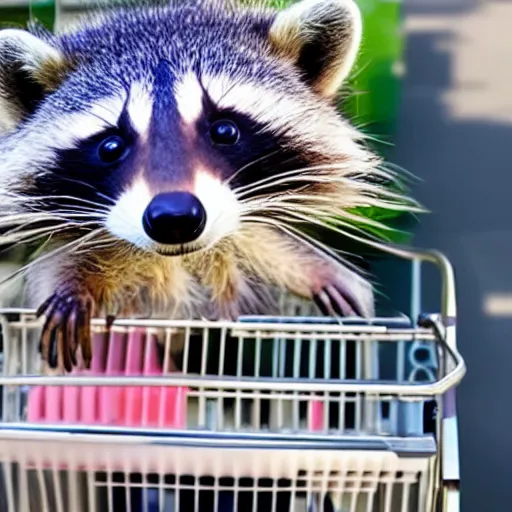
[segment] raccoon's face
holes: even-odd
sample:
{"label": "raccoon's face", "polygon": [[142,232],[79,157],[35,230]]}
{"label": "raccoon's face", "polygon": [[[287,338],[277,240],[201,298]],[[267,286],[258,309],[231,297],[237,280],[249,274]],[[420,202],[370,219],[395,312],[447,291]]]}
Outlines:
{"label": "raccoon's face", "polygon": [[[0,145],[1,179],[6,187],[39,200],[38,208],[74,217],[76,224],[100,225],[113,236],[145,250],[173,256],[205,248],[235,234],[242,224],[286,220],[302,221],[308,212],[304,206],[342,210],[366,202],[359,177],[374,171],[376,161],[358,144],[356,132],[338,116],[332,99],[354,63],[361,36],[360,13],[352,0],[304,0],[279,13],[263,10],[232,10],[216,5],[123,11],[60,37],[7,29],[0,32],[0,108],[7,133]],[[293,213],[293,197],[301,208]]]}

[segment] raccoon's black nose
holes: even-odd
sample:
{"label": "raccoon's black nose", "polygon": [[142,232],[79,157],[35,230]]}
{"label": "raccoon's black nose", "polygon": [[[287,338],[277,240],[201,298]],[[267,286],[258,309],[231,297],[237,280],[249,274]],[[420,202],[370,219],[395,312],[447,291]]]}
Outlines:
{"label": "raccoon's black nose", "polygon": [[145,210],[143,217],[143,227],[148,236],[156,242],[164,244],[182,244],[196,240],[204,230],[206,219],[206,212],[200,201],[193,195],[187,192],[178,191],[176,192],[163,193],[154,197]]}

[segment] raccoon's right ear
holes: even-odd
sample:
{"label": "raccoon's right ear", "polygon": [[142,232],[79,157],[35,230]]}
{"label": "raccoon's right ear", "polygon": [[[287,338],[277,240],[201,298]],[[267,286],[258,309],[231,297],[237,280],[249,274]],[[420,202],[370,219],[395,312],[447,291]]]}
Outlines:
{"label": "raccoon's right ear", "polygon": [[60,84],[69,69],[69,64],[60,51],[47,42],[25,30],[15,29],[2,29],[0,33],[0,130],[12,130],[19,122],[32,113],[43,98]]}
{"label": "raccoon's right ear", "polygon": [[357,56],[362,37],[362,22],[360,10],[354,0],[300,0],[277,14],[270,28],[269,35],[271,43],[281,57],[293,62],[300,70],[315,91],[325,97],[332,97],[339,89],[351,70]]}

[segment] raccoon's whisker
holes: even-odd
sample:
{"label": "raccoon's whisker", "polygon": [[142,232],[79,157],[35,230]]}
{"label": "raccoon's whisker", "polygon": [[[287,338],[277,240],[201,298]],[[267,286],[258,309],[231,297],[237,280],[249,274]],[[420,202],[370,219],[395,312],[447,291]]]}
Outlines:
{"label": "raccoon's whisker", "polygon": [[[81,219],[103,219],[107,216],[101,213],[95,212],[91,209],[90,211],[80,211],[68,209],[67,210],[61,209],[56,209],[52,211],[62,219],[71,221]],[[39,213],[43,210],[33,210]]]}
{"label": "raccoon's whisker", "polygon": [[[295,211],[286,211],[284,216],[279,214],[277,217],[287,223],[302,222],[309,224],[312,224],[320,226],[328,230],[336,232],[343,235],[354,239],[355,236],[358,241],[365,243],[369,243],[372,241],[377,244],[378,237],[356,226],[350,224],[340,219],[327,219],[332,222],[326,222],[326,221],[314,216],[301,214]],[[362,236],[352,235],[341,227],[360,233]],[[331,221],[335,220],[336,224]]]}
{"label": "raccoon's whisker", "polygon": [[39,232],[52,231],[58,232],[64,227],[70,226],[68,223],[63,223],[55,225],[45,226],[39,228],[25,229],[33,223],[29,223],[10,229],[0,236],[0,242],[3,238],[17,234],[21,236],[27,235],[28,236]]}
{"label": "raccoon's whisker", "polygon": [[[87,206],[82,206],[82,205],[78,208],[72,205],[59,205],[59,208],[52,208],[51,211],[52,214],[58,214],[71,213],[87,215],[88,214],[101,215],[105,215],[107,212],[104,213],[95,208]],[[45,213],[50,213],[47,205],[46,206],[34,204],[26,204],[25,207],[28,211],[32,212]]]}
{"label": "raccoon's whisker", "polygon": [[88,214],[80,216],[76,215],[73,219],[60,215],[42,215],[36,212],[36,214],[23,215],[25,214],[0,217],[0,228],[10,228],[6,233],[11,233],[24,230],[28,227],[39,224],[44,224],[41,228],[50,229],[48,230],[56,229],[56,226],[62,225],[69,226],[84,226],[89,224],[94,221],[85,221],[77,222],[82,218],[90,219],[92,215]]}
{"label": "raccoon's whisker", "polygon": [[[364,244],[380,251],[386,252],[392,254],[403,254],[400,249],[389,245],[385,242],[380,241],[377,237],[373,236],[370,238],[366,237],[364,238],[354,233],[349,231],[345,231],[335,226],[323,223],[315,219],[315,224],[324,227],[340,234],[357,242]],[[363,233],[366,235],[368,233]]]}
{"label": "raccoon's whisker", "polygon": [[275,219],[277,218],[287,223],[287,224],[301,222],[308,224],[313,224],[320,225],[327,229],[331,229],[331,226],[340,226],[360,232],[362,235],[371,236],[371,235],[361,228],[353,225],[345,221],[341,218],[325,214],[325,212],[298,211],[297,209],[284,208],[280,207],[265,207],[265,213],[271,213]]}
{"label": "raccoon's whisker", "polygon": [[293,225],[284,222],[278,219],[256,216],[248,216],[245,220],[249,223],[265,224],[279,229],[289,234],[293,233],[294,237],[302,241],[312,247],[316,247],[316,250],[326,253],[335,259],[346,265],[352,264],[340,255],[343,254],[350,254],[348,252],[333,249],[320,241],[309,235],[308,235]]}
{"label": "raccoon's whisker", "polygon": [[[98,114],[93,112],[89,112],[90,115],[101,121],[101,122],[105,124],[104,128],[115,128],[115,124],[114,124],[110,121],[109,121]],[[111,110],[106,108],[105,105],[97,105],[97,107],[103,108],[103,110],[117,119],[119,115],[119,113],[117,113]]]}
{"label": "raccoon's whisker", "polygon": [[[300,182],[321,183],[332,183],[336,181],[347,184],[347,192],[358,190],[358,198],[359,206],[365,206],[362,202],[363,198],[368,201],[368,206],[372,206],[385,208],[389,210],[406,211],[420,213],[426,211],[417,202],[408,197],[386,189],[372,185],[364,184],[359,185],[354,181],[343,178],[336,180],[326,177],[312,176],[304,176],[299,178],[293,177],[273,182],[259,187],[259,191],[284,183]],[[244,204],[274,198],[278,198],[284,201],[290,198],[298,199],[302,202],[308,202],[320,203],[324,201],[337,202],[341,197],[341,193],[336,195],[331,193],[323,196],[317,193],[313,194],[262,194],[250,197],[249,199],[244,199],[244,197],[257,191],[257,189],[238,196],[238,200]],[[301,190],[303,191],[307,189],[307,184]]]}
{"label": "raccoon's whisker", "polygon": [[[264,180],[268,183],[261,183],[251,188],[248,188],[240,193],[240,190],[236,190],[237,198],[242,199],[247,196],[266,189],[275,187],[279,185],[297,183],[303,183],[306,185],[313,183],[319,183],[334,184],[336,183],[345,184],[352,189],[357,188],[372,190],[379,192],[388,193],[380,187],[366,183],[362,183],[358,188],[358,183],[352,179],[344,177],[340,177],[318,174],[314,175],[297,172],[293,174],[289,172],[289,176],[280,177]],[[399,195],[398,197],[403,197]]]}
{"label": "raccoon's whisker", "polygon": [[325,244],[311,236],[308,235],[293,225],[286,225],[282,230],[287,230],[295,234],[296,237],[306,243],[311,247],[316,245],[317,251],[326,253],[344,265],[351,267],[359,273],[363,272],[362,270],[350,261],[342,256],[344,254],[363,261],[363,257],[359,255],[355,255],[339,249],[331,248]]}
{"label": "raccoon's whisker", "polygon": [[102,220],[106,218],[106,214],[102,213],[95,212],[91,209],[84,211],[78,211],[69,209],[67,210],[56,210],[56,212],[64,217],[68,218],[72,220],[85,218],[83,219],[95,219]]}
{"label": "raccoon's whisker", "polygon": [[250,190],[257,189],[260,185],[271,182],[268,186],[274,186],[278,181],[281,183],[287,183],[283,178],[290,177],[295,177],[300,180],[304,180],[323,177],[327,180],[337,179],[337,176],[327,175],[305,174],[311,171],[334,170],[339,170],[345,167],[341,164],[326,164],[324,165],[313,166],[289,170],[263,178],[250,184],[239,187],[235,190],[236,194]]}
{"label": "raccoon's whisker", "polygon": [[[116,238],[111,236],[107,236],[98,240],[94,239],[94,240],[87,241],[83,243],[83,247],[87,247],[92,246],[97,243],[107,243],[105,242],[119,244],[119,240]],[[132,249],[131,246],[130,249]]]}
{"label": "raccoon's whisker", "polygon": [[[60,207],[53,209],[51,211],[61,215],[74,215],[78,218],[87,217],[87,216],[92,217],[105,218],[108,213],[108,210],[103,211],[99,211],[91,207],[85,206],[81,206],[77,208],[71,205],[61,205]],[[45,210],[38,209],[34,211],[43,211]]]}
{"label": "raccoon's whisker", "polygon": [[63,222],[66,220],[61,216],[51,215],[47,215],[39,213],[11,214],[11,216],[8,212],[0,217],[0,228],[3,227],[12,226],[29,223],[44,222]]}
{"label": "raccoon's whisker", "polygon": [[285,195],[273,194],[271,195],[260,195],[242,203],[244,206],[244,210],[249,211],[265,209],[268,206],[280,206],[292,208],[311,207],[317,207],[327,206],[327,212],[342,211],[342,206],[333,206],[337,198],[330,195],[321,196],[310,194],[293,194]]}
{"label": "raccoon's whisker", "polygon": [[328,211],[333,211],[333,208],[342,211],[342,207],[333,206],[333,202],[335,202],[337,198],[330,195],[319,196],[318,194],[291,194],[281,195],[275,194],[267,197],[263,196],[258,196],[246,203],[251,204],[251,202],[257,203],[259,207],[266,204],[273,205],[283,205],[291,207],[312,206],[318,207],[319,206],[328,206]]}
{"label": "raccoon's whisker", "polygon": [[94,223],[73,224],[67,223],[63,223],[58,225],[47,226],[39,228],[20,230],[20,227],[8,231],[0,236],[0,245],[4,245],[16,241],[18,242],[23,241],[30,237],[33,238],[36,234],[40,238],[46,234],[53,234],[61,233],[67,230],[78,227],[82,228],[87,227],[87,224],[96,224]]}
{"label": "raccoon's whisker", "polygon": [[[234,191],[237,196],[243,196],[241,192],[251,193],[256,190],[258,190],[261,185],[265,184],[269,187],[288,182],[284,178],[289,177],[290,181],[316,181],[329,183],[332,182],[345,182],[353,185],[358,176],[352,169],[346,176],[336,176],[331,173],[327,174],[310,174],[310,171],[321,171],[344,170],[350,169],[346,163],[338,163],[336,164],[326,164],[295,169],[287,171],[267,177],[247,185],[239,187]],[[370,172],[365,171],[360,173],[360,178],[366,180],[371,176],[379,177],[394,182],[399,182],[398,178],[393,172],[386,169],[375,169]],[[366,181],[363,187],[373,187],[376,189],[386,191],[384,187],[378,187]]]}
{"label": "raccoon's whisker", "polygon": [[0,281],[0,286],[1,286],[14,279],[23,275],[35,265],[47,260],[60,253],[66,251],[68,251],[83,242],[97,235],[103,229],[98,229],[88,233],[77,239],[67,243],[41,255],[31,262],[18,269]]}
{"label": "raccoon's whisker", "polygon": [[42,242],[38,249],[41,249],[50,242],[53,237],[57,234],[64,232],[67,229],[62,229],[56,230],[52,228],[45,233],[40,233],[30,237],[26,238],[21,238],[14,242],[4,244],[0,236],[0,246],[7,245],[2,249],[0,249],[0,253],[7,251],[11,249],[20,245],[26,245],[36,241],[40,240],[46,236],[46,240]]}
{"label": "raccoon's whisker", "polygon": [[262,156],[262,157],[256,159],[252,161],[238,169],[227,179],[223,182],[227,185],[234,181],[232,180],[238,176],[244,171],[262,161],[278,153],[282,150],[278,149]]}
{"label": "raccoon's whisker", "polygon": [[[88,203],[75,205],[73,204],[62,203],[55,207],[51,209],[51,212],[62,211],[72,211],[78,213],[85,213],[92,212],[98,215],[107,215],[109,210],[107,206],[101,205],[89,205]],[[34,205],[27,205],[32,211],[48,212],[48,205],[41,200],[40,204],[34,202]],[[55,198],[47,198],[50,200],[57,199]],[[68,199],[73,200],[71,197]]]}
{"label": "raccoon's whisker", "polygon": [[[21,201],[25,203],[34,204],[40,204],[44,205],[45,201],[52,200],[56,200],[60,201],[65,200],[69,200],[77,202],[86,204],[92,207],[93,211],[97,212],[98,210],[108,212],[108,206],[104,204],[99,203],[89,200],[73,196],[67,195],[51,195],[31,196],[22,194],[10,193],[6,193],[7,197],[12,197]],[[114,202],[113,200],[110,201]]]}
{"label": "raccoon's whisker", "polygon": [[90,236],[85,235],[77,239],[78,243],[73,245],[70,249],[72,255],[79,247],[84,247],[86,243],[91,242],[99,242],[101,239],[98,240],[96,237],[101,236],[105,234],[105,228],[101,227],[90,232],[89,234]]}
{"label": "raccoon's whisker", "polygon": [[[288,203],[284,200],[277,200],[265,203],[259,203],[257,211],[270,211],[278,210],[286,212],[291,211],[302,212],[303,214],[326,218],[332,222],[339,222],[339,218],[343,218],[378,228],[394,231],[393,228],[368,217],[362,216],[340,208],[332,207],[332,197],[330,205],[328,201],[323,204],[316,205],[297,203],[292,202]],[[324,209],[318,208],[321,206],[328,206]]]}
{"label": "raccoon's whisker", "polygon": [[400,165],[389,162],[383,162],[380,167],[372,172],[372,174],[381,174],[388,179],[393,181],[397,185],[403,187],[407,181],[407,183],[417,183],[423,181],[419,177],[415,175]]}
{"label": "raccoon's whisker", "polygon": [[[368,207],[370,206],[384,208],[388,210],[401,211],[406,211],[412,213],[419,213],[425,210],[410,199],[394,194],[389,196],[379,197],[376,192],[374,195],[367,193],[358,194],[356,204],[351,205],[351,195],[344,198],[337,194],[327,194],[323,196],[316,194],[293,194],[281,195],[257,196],[246,202],[247,205],[253,202],[259,205],[266,204],[264,200],[268,200],[268,204],[276,204],[276,201],[291,207],[308,206],[312,206],[329,205],[328,211],[332,210],[332,204],[341,203],[342,199],[348,203],[348,207],[358,206],[363,207]],[[338,214],[346,212],[341,205],[338,208]],[[396,200],[391,202],[390,198]]]}
{"label": "raccoon's whisker", "polygon": [[[339,200],[331,195],[321,196],[306,194],[290,194],[289,196],[276,194],[267,196],[259,196],[243,203],[243,211],[261,211],[276,207],[280,207],[284,209],[301,209],[305,211],[315,212],[321,215],[325,214],[328,216],[345,215],[346,211],[342,205],[338,205]],[[348,205],[351,205],[349,200]]]}
{"label": "raccoon's whisker", "polygon": [[54,234],[54,230],[46,230],[42,231],[36,230],[32,230],[22,233],[23,236],[0,236],[0,246],[32,242],[45,236],[45,235]]}
{"label": "raccoon's whisker", "polygon": [[117,202],[112,198],[97,190],[97,188],[90,184],[83,181],[63,176],[59,177],[61,179],[82,185],[87,187],[93,190],[98,197],[100,197],[104,199],[113,205]]}
{"label": "raccoon's whisker", "polygon": [[90,254],[91,249],[97,250],[102,249],[113,247],[119,244],[119,240],[113,239],[112,240],[108,240],[96,243],[85,243],[81,246],[81,250],[74,251],[73,254]]}
{"label": "raccoon's whisker", "polygon": [[395,231],[390,227],[373,220],[353,215],[354,216],[349,216],[348,214],[337,216],[331,213],[309,209],[303,209],[275,208],[270,209],[278,213],[283,213],[307,222],[310,218],[316,221],[322,221],[326,223],[326,226],[333,225],[341,226],[359,231],[362,235],[368,233],[362,228],[354,225],[341,219],[344,218],[362,223],[383,230]]}
{"label": "raccoon's whisker", "polygon": [[45,231],[42,230],[39,232],[36,230],[25,231],[19,234],[20,236],[16,237],[12,236],[13,241],[6,240],[3,235],[0,238],[0,246],[15,246],[21,244],[26,244],[34,242],[41,239],[45,237],[50,237],[56,234],[62,233],[65,229],[61,228],[56,230],[52,228],[49,228]]}
{"label": "raccoon's whisker", "polygon": [[102,239],[98,240],[93,240],[83,243],[78,250],[74,250],[72,254],[90,254],[91,249],[96,250],[108,248],[113,247],[119,244],[119,241],[115,239]]}

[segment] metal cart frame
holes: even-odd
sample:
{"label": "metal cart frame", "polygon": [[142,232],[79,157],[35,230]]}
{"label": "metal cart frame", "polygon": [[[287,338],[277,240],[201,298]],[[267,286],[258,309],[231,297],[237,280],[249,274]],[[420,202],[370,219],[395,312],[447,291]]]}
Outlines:
{"label": "metal cart frame", "polygon": [[[171,336],[181,333],[183,362],[200,346],[199,367],[192,373],[184,362],[179,372],[156,375],[80,375],[62,376],[40,375],[34,350],[38,324],[30,310],[0,310],[3,337],[2,410],[0,429],[0,512],[67,511],[76,512],[116,511],[114,488],[122,488],[126,496],[136,488],[144,497],[139,508],[125,504],[125,510],[239,510],[245,512],[317,511],[384,512],[459,512],[459,462],[455,388],[466,371],[456,344],[456,309],[454,271],[446,257],[437,252],[414,252],[393,248],[395,256],[435,264],[440,270],[443,286],[440,314],[419,317],[418,326],[407,326],[402,319],[323,321],[316,317],[245,318],[235,322],[116,320],[113,331],[126,333],[145,328],[146,338],[165,331],[165,355],[170,353]],[[99,386],[104,390],[143,390],[188,389],[187,412],[194,402],[194,421],[170,428],[163,425],[162,397],[157,424],[143,423],[119,426],[109,423],[90,425],[57,421],[27,421],[27,390],[92,389]],[[418,383],[401,376],[384,379],[378,366],[382,345],[401,347],[418,340],[433,348],[438,363],[434,378]],[[307,342],[310,356],[307,377],[282,373],[264,374],[259,348],[267,341],[284,340],[284,350],[291,350],[294,369],[300,367],[298,346]],[[238,355],[235,374],[224,373],[227,338],[255,347],[254,376],[241,373],[243,355]],[[437,405],[434,433],[428,434],[410,424],[408,417],[422,411],[429,400]],[[213,332],[220,334],[215,372],[208,368],[208,343]],[[310,362],[319,342],[325,362],[320,378]],[[340,345],[338,374],[331,375],[332,347]],[[354,375],[346,376],[347,346],[355,356]],[[262,404],[269,405],[274,420],[263,421]],[[173,507],[164,506],[163,495],[172,489]],[[190,343],[195,331],[200,332],[203,345]],[[159,496],[153,509],[149,504],[152,488]],[[96,330],[104,329],[105,321],[92,320]],[[215,504],[200,505],[206,493]],[[222,500],[230,498],[230,505],[220,505]],[[241,482],[253,478],[246,489]],[[132,482],[134,472],[143,476]]]}

